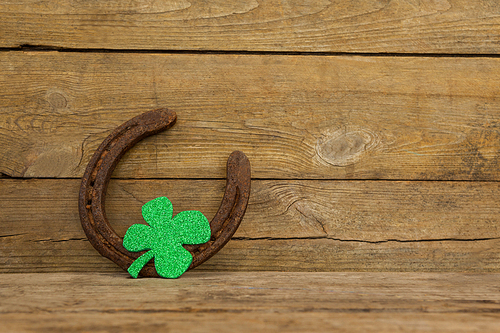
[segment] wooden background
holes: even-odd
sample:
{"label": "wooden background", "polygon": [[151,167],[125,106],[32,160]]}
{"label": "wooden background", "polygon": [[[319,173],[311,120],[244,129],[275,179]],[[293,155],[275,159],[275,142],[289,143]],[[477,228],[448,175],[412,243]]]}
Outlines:
{"label": "wooden background", "polygon": [[[0,274],[0,301],[0,331],[127,332],[153,331],[178,332],[334,331],[347,332],[497,332],[500,325],[500,14],[499,0],[85,0],[1,0],[0,6]],[[177,111],[178,123],[170,130],[142,141],[126,154],[114,172],[107,197],[107,214],[112,225],[122,236],[131,224],[142,222],[140,206],[157,196],[169,196],[176,212],[199,209],[211,220],[224,192],[226,159],[233,150],[245,151],[252,164],[252,190],[247,213],[234,238],[215,257],[177,280],[133,279],[93,249],[81,228],[77,206],[80,179],[94,151],[116,126],[143,112],[164,107]]]}
{"label": "wooden background", "polygon": [[223,194],[226,158],[234,150],[244,150],[252,164],[252,192],[247,213],[233,240],[215,257],[198,268],[202,270],[478,272],[500,272],[500,171],[500,8],[496,0],[289,1],[171,1],[167,0],[85,1],[63,0],[48,2],[26,0],[0,3],[0,173],[1,221],[0,226],[0,271],[10,273],[80,271],[116,272],[120,270],[91,247],[81,228],[77,208],[78,181],[95,149],[114,128],[137,114],[165,106],[178,112],[178,122],[173,129],[142,141],[125,156],[114,173],[107,199],[107,210],[111,223],[122,236],[131,224],[141,222],[140,206],[161,194],[172,199],[176,212],[188,209],[201,210],[211,220]]}

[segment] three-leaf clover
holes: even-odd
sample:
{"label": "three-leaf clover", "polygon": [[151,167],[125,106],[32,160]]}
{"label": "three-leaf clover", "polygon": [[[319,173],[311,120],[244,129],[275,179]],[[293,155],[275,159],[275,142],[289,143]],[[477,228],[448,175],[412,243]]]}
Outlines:
{"label": "three-leaf clover", "polygon": [[128,270],[132,277],[137,278],[140,271],[153,257],[157,273],[161,276],[167,278],[176,278],[183,274],[189,267],[193,259],[191,253],[182,247],[182,244],[199,244],[208,242],[211,236],[210,224],[205,216],[200,211],[184,211],[179,213],[172,219],[173,208],[169,199],[165,197],[159,197],[143,205],[142,210],[143,219],[150,225],[134,224],[128,229],[123,240],[123,246],[129,251],[135,252],[149,250],[134,261]]}

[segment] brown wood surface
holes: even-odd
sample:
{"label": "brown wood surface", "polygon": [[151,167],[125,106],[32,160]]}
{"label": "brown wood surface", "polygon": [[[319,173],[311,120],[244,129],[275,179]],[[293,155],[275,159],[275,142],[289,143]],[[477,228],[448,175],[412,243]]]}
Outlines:
{"label": "brown wood surface", "polygon": [[123,313],[116,309],[104,310],[100,307],[95,312],[83,313],[23,313],[0,315],[0,330],[7,332],[40,332],[40,329],[55,332],[130,332],[164,330],[177,333],[192,332],[198,333],[213,332],[220,333],[247,332],[347,332],[351,333],[382,332],[433,332],[437,333],[486,332],[498,332],[499,318],[498,313],[408,313],[396,311],[363,313],[363,311],[356,313],[315,311],[303,312],[267,312],[233,313],[215,312],[187,313],[152,311],[146,313],[134,310]]}
{"label": "brown wood surface", "polygon": [[14,177],[80,177],[94,150],[114,128],[134,116],[154,108],[169,107],[178,113],[178,122],[171,130],[141,142],[120,163],[114,176],[130,178],[225,178],[225,160],[233,150],[243,150],[251,160],[253,178],[290,179],[351,179],[500,180],[500,135],[498,131],[500,120],[500,58],[347,57],[255,55],[188,55],[33,52],[2,52],[0,58],[0,172]]}
{"label": "brown wood surface", "polygon": [[26,332],[54,331],[93,332],[136,332],[140,330],[178,332],[255,332],[260,330],[278,332],[483,332],[498,332],[500,320],[500,274],[359,273],[199,272],[188,272],[178,280],[144,279],[133,280],[124,273],[112,274],[86,273],[32,274],[3,274],[0,280],[0,330]]}
{"label": "brown wood surface", "polygon": [[57,47],[142,50],[206,50],[330,52],[462,53],[479,54],[491,53],[498,54],[500,33],[500,7],[497,0],[390,0],[372,1],[256,0],[234,1],[230,0],[208,1],[187,0],[171,1],[138,0],[134,1],[80,1],[74,0],[40,1],[23,0],[3,2],[0,6],[0,47],[16,47],[27,44]]}
{"label": "brown wood surface", "polygon": [[[279,180],[254,180],[247,214],[235,236],[223,250],[197,269],[237,271],[259,270],[302,271],[413,271],[498,272],[500,265],[500,207],[497,199],[500,195],[498,184],[489,182],[411,182]],[[88,242],[81,227],[77,207],[79,180],[13,180],[5,179],[0,181],[0,201],[2,205],[2,221],[0,229],[0,272],[120,271],[115,264],[99,255]],[[185,210],[201,210],[210,220],[218,208],[224,187],[224,180],[112,180],[106,203],[108,218],[118,234],[124,235],[128,227],[135,223],[144,223],[140,213],[142,204],[159,196],[168,196],[173,202],[175,213]]]}
{"label": "brown wood surface", "polygon": [[[499,199],[500,163],[500,7],[497,0],[382,0],[378,1],[218,0],[46,1],[20,0],[0,2],[0,274],[0,292],[0,332],[67,331],[84,332],[269,332],[500,332],[500,210]],[[203,265],[177,280],[133,279],[93,249],[81,229],[77,207],[79,180],[95,149],[114,128],[142,112],[164,107],[177,111],[178,123],[169,131],[144,140],[125,155],[114,174],[107,199],[107,212],[111,223],[122,236],[130,225],[143,222],[139,210],[146,201],[165,194],[173,201],[175,213],[193,208],[212,218],[223,195],[226,159],[233,150],[243,150],[251,160],[253,181],[249,208],[240,228],[225,248]]]}

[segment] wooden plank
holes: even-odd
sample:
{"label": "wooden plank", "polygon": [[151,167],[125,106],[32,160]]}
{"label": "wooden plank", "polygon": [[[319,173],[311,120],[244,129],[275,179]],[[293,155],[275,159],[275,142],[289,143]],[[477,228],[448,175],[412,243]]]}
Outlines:
{"label": "wooden plank", "polygon": [[2,298],[0,305],[0,330],[5,331],[111,331],[130,332],[158,330],[173,332],[187,331],[192,332],[253,332],[257,330],[288,332],[320,331],[359,332],[497,332],[500,321],[500,274],[364,273],[337,273],[223,272],[188,272],[178,280],[148,279],[130,280],[125,273],[113,274],[4,274],[0,280],[0,291]]}
{"label": "wooden plank", "polygon": [[[249,206],[243,222],[234,237],[224,249],[198,269],[205,270],[351,271],[430,271],[500,272],[500,208],[497,201],[500,189],[496,183],[464,182],[324,181],[285,181],[257,180],[252,182],[252,191]],[[0,272],[118,271],[117,266],[99,255],[88,242],[81,228],[77,208],[79,180],[12,180],[4,179],[0,181],[1,222],[0,227]],[[107,216],[118,234],[123,235],[130,225],[143,222],[140,211],[142,205],[155,197],[166,195],[173,201],[175,213],[186,210],[201,210],[210,220],[215,213],[223,193],[224,180],[112,180],[107,198]]]}
{"label": "wooden plank", "polygon": [[110,54],[39,52],[0,52],[0,173],[18,177],[80,177],[94,150],[114,128],[135,115],[160,107],[170,107],[178,113],[179,121],[171,130],[142,142],[119,164],[115,177],[131,178],[224,178],[226,157],[234,150],[242,150],[250,157],[253,178],[288,179],[409,179],[500,180],[500,135],[497,129],[500,122],[500,58],[426,58],[206,55]]}
{"label": "wooden plank", "polygon": [[499,53],[500,21],[500,9],[495,0],[454,0],[306,1],[286,0],[236,1],[224,0],[207,3],[203,1],[154,1],[140,0],[124,3],[120,1],[94,1],[60,0],[47,2],[23,0],[0,3],[0,12],[2,13],[0,47],[15,47],[25,44],[78,48],[178,50],[296,51],[315,52],[321,51],[332,52],[463,53]]}
{"label": "wooden plank", "polygon": [[38,332],[43,331],[70,332],[122,332],[153,331],[158,330],[170,332],[194,332],[198,333],[211,332],[221,333],[270,331],[275,332],[325,332],[358,333],[375,332],[379,333],[410,332],[442,333],[481,332],[498,332],[499,318],[497,313],[423,313],[411,314],[398,312],[390,313],[333,313],[327,312],[285,313],[278,312],[272,313],[265,312],[253,313],[200,313],[150,312],[132,311],[128,313],[123,313],[112,309],[104,313],[32,313],[0,314],[0,330],[7,332]]}
{"label": "wooden plank", "polygon": [[24,313],[1,315],[0,329],[6,332],[38,332],[43,331],[70,332],[122,332],[153,331],[158,330],[170,332],[195,332],[199,333],[210,332],[220,333],[269,331],[274,332],[341,332],[358,333],[375,332],[380,333],[388,332],[392,333],[397,332],[455,333],[466,332],[498,332],[499,316],[495,313],[430,314],[426,313],[410,314],[397,312],[393,313],[333,313],[326,312],[286,313],[194,313],[190,314],[182,313],[144,312],[118,313],[114,309],[104,313]]}

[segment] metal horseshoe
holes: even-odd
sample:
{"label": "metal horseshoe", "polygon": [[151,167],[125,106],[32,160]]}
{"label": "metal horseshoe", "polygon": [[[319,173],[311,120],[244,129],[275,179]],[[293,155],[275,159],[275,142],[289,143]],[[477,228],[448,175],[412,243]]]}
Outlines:
{"label": "metal horseshoe", "polygon": [[[123,246],[123,238],[116,233],[108,222],[105,211],[105,199],[107,188],[112,173],[122,156],[137,143],[147,137],[168,129],[174,125],[177,117],[175,112],[165,109],[159,109],[144,113],[131,119],[115,129],[102,143],[94,154],[87,167],[83,176],[79,194],[79,211],[82,226],[90,242],[97,251],[103,256],[110,259],[123,269],[127,270],[134,260],[145,252],[129,252]],[[229,157],[227,163],[227,179],[225,191],[221,204],[216,214],[210,223],[211,231],[211,238],[209,242],[199,245],[183,245],[194,256],[189,269],[196,267],[210,258],[220,250],[230,239],[237,229],[245,213],[250,193],[251,174],[250,163],[245,154],[239,151],[234,151]],[[140,272],[140,276],[149,277],[158,277],[153,263],[149,262]]]}

